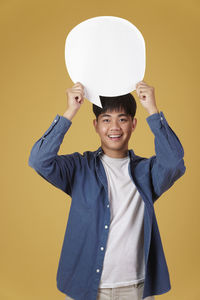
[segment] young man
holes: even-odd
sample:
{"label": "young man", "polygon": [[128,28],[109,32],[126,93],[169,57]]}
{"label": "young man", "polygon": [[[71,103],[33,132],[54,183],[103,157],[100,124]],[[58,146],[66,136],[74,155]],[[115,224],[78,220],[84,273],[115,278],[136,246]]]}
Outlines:
{"label": "young man", "polygon": [[117,97],[101,97],[102,109],[93,104],[93,110],[97,118],[93,121],[94,128],[100,137],[101,145],[96,151],[87,151],[82,154],[77,152],[65,155],[57,155],[64,136],[71,126],[73,118],[80,108],[84,101],[84,86],[80,83],[76,83],[72,88],[67,90],[68,100],[68,108],[63,116],[57,115],[49,128],[33,146],[29,159],[29,165],[35,169],[43,178],[72,197],[72,201],[57,273],[57,286],[59,290],[67,295],[65,299],[86,300],[109,300],[114,299],[125,300],[154,299],[154,295],[164,294],[171,289],[169,274],[154,210],[154,202],[180,178],[186,172],[183,158],[184,150],[178,138],[168,124],[163,113],[158,110],[155,98],[154,89],[142,81],[137,84],[136,91],[140,101],[149,114],[146,120],[155,137],[155,155],[149,158],[137,156],[132,149],[128,150],[128,143],[132,133],[136,129],[137,120],[134,116],[136,111],[136,103],[134,97],[130,94]]}

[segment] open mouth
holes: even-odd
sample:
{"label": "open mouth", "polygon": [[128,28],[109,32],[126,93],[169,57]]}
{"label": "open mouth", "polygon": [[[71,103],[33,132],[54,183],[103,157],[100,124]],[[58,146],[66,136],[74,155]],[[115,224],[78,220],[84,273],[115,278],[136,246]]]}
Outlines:
{"label": "open mouth", "polygon": [[119,140],[120,140],[120,139],[122,135],[123,134],[119,134],[113,135],[115,134],[112,134],[108,135],[109,139],[112,140],[117,140],[115,141]]}

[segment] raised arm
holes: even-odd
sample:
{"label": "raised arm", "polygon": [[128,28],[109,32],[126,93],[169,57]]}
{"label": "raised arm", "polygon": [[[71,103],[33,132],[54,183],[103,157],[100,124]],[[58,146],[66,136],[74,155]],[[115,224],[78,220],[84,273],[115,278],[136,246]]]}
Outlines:
{"label": "raised arm", "polygon": [[78,153],[75,153],[67,155],[57,155],[58,152],[64,137],[66,133],[72,124],[72,120],[80,108],[84,101],[84,87],[80,83],[76,83],[72,88],[68,89],[67,88],[68,107],[63,116],[57,114],[54,120],[51,125],[48,129],[42,136],[33,146],[31,150],[29,158],[28,163],[37,173],[49,182],[66,193],[71,195],[71,190],[73,174],[78,168],[80,164],[79,159]]}
{"label": "raised arm", "polygon": [[184,150],[181,143],[179,139],[175,133],[169,125],[163,113],[158,110],[156,103],[155,97],[154,88],[149,86],[143,81],[137,84],[136,90],[139,97],[141,103],[150,115],[146,119],[154,136],[155,149],[156,155],[151,157],[151,178],[155,196],[155,200],[159,197],[174,184],[174,182],[184,174],[186,169],[183,158],[184,156]]}

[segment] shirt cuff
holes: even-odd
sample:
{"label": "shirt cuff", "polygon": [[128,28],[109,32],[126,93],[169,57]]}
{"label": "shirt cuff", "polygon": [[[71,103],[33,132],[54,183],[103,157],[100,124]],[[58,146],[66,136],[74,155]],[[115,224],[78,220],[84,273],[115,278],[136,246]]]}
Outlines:
{"label": "shirt cuff", "polygon": [[68,119],[58,114],[57,114],[47,131],[44,133],[43,138],[47,136],[49,133],[53,131],[56,135],[56,132],[59,132],[66,133],[69,128],[70,127],[72,123],[71,120]]}
{"label": "shirt cuff", "polygon": [[166,119],[163,112],[161,111],[158,113],[156,113],[151,115],[146,118],[146,120],[153,132],[154,129],[158,129],[166,125],[167,123]]}

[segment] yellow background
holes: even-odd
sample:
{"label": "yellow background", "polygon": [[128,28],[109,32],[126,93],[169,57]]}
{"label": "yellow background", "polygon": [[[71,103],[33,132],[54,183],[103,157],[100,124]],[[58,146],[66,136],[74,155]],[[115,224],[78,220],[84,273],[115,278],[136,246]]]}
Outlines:
{"label": "yellow background", "polygon": [[[1,106],[1,203],[0,290],[0,300],[57,300],[66,298],[56,287],[56,273],[71,201],[70,197],[41,178],[28,164],[28,158],[33,145],[49,127],[57,113],[62,115],[67,108],[66,89],[73,85],[66,70],[64,59],[64,47],[67,34],[75,26],[86,19],[98,16],[109,15],[125,18],[134,24],[143,34],[146,44],[146,71],[144,79],[148,84],[154,86],[158,109],[163,111],[168,122],[182,142],[185,152],[186,173],[154,204],[165,253],[170,273],[172,288],[169,292],[156,297],[156,299],[185,300],[199,300],[199,255],[200,251],[199,230],[199,169],[199,65],[199,2],[194,0],[186,1],[142,1],[124,0],[78,1],[0,0],[1,68],[0,92]],[[92,125],[93,116],[91,103],[86,99],[84,105],[75,117],[71,128],[63,142],[58,154],[68,154],[76,151],[95,150],[101,145]],[[150,130],[146,121],[147,113],[140,103],[135,91],[134,93],[138,106],[136,116],[138,120],[137,128],[130,141],[129,148],[133,148],[136,154],[149,157],[154,154],[154,137]]]}

